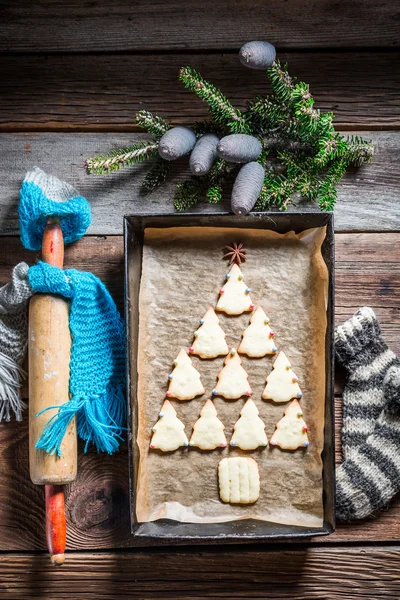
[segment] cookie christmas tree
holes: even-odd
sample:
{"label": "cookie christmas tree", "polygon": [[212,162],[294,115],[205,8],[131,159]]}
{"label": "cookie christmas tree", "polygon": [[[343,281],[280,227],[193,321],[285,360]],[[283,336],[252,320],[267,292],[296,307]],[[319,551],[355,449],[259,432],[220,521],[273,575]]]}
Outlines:
{"label": "cookie christmas tree", "polygon": [[275,402],[286,402],[293,398],[302,398],[302,393],[298,383],[298,378],[292,370],[291,365],[284,352],[280,352],[277,357],[273,365],[273,370],[266,379],[267,384],[262,395],[263,400],[271,400]]}
{"label": "cookie christmas tree", "polygon": [[241,360],[235,349],[233,348],[225,360],[223,369],[219,372],[217,385],[212,394],[216,396],[221,396],[229,400],[237,399],[245,395],[250,396],[252,392],[248,382],[248,375],[241,365]]}
{"label": "cookie christmas tree", "polygon": [[204,450],[212,450],[218,447],[226,447],[227,445],[226,439],[224,433],[224,426],[217,416],[217,412],[213,403],[209,398],[200,412],[200,417],[193,427],[193,433],[190,440],[190,446],[194,446]]}
{"label": "cookie christmas tree", "polygon": [[254,308],[250,295],[251,291],[244,282],[244,277],[237,263],[234,263],[226,277],[227,281],[221,289],[220,292],[220,296],[216,308],[217,311],[222,311],[230,315],[239,315],[246,311],[252,311]]}
{"label": "cookie christmas tree", "polygon": [[303,413],[297,400],[293,400],[285,412],[283,417],[276,426],[276,430],[273,435],[269,443],[274,446],[277,445],[282,449],[291,450],[295,450],[300,447],[308,447],[309,444],[307,432],[308,428],[303,418]]}
{"label": "cookie christmas tree", "polygon": [[184,349],[181,349],[174,363],[174,369],[168,377],[170,381],[168,390],[166,394],[169,397],[173,397],[182,400],[190,400],[196,397],[196,396],[204,394],[205,391],[200,379],[200,373],[193,367],[191,359],[187,354]]}
{"label": "cookie christmas tree", "polygon": [[234,432],[230,444],[232,446],[236,446],[244,450],[253,450],[261,446],[267,446],[267,437],[265,433],[265,425],[262,420],[258,417],[259,412],[255,404],[252,399],[248,399],[240,413],[240,417],[234,427]]}
{"label": "cookie christmas tree", "polygon": [[158,449],[166,452],[175,450],[182,446],[188,446],[189,444],[188,440],[184,431],[184,424],[178,419],[177,414],[171,403],[166,399],[159,414],[159,419],[153,428],[153,434],[150,445],[150,449]]}
{"label": "cookie christmas tree", "polygon": [[225,334],[219,324],[219,319],[213,308],[210,307],[204,316],[200,321],[201,326],[194,333],[195,340],[193,344],[189,349],[190,353],[200,356],[202,358],[209,359],[228,354],[229,349],[225,340]]}
{"label": "cookie christmas tree", "polygon": [[251,314],[250,323],[246,330],[244,331],[242,340],[238,349],[238,352],[242,354],[246,354],[250,357],[256,358],[265,356],[267,354],[274,354],[277,350],[274,339],[274,334],[269,325],[269,319],[261,307],[259,307]]}

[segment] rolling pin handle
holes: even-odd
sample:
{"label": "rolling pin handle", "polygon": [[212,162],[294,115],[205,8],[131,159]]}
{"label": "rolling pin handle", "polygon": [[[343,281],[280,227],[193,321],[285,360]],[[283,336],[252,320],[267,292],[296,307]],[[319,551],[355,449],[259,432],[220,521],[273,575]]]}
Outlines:
{"label": "rolling pin handle", "polygon": [[46,520],[46,537],[51,563],[56,566],[61,566],[64,562],[65,558],[66,536],[66,523],[63,486],[55,485],[45,485],[45,492]]}

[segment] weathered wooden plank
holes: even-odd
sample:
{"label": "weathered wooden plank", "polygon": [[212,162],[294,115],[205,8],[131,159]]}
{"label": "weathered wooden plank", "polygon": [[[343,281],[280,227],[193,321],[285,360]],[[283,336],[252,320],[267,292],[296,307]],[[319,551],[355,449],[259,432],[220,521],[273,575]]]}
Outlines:
{"label": "weathered wooden plank", "polygon": [[229,0],[204,0],[200,3],[194,1],[172,0],[168,3],[158,0],[149,4],[143,0],[129,4],[120,0],[110,4],[105,0],[93,3],[83,3],[79,0],[70,0],[63,2],[42,2],[33,4],[28,1],[13,3],[2,0],[2,26],[0,38],[0,52],[43,52],[134,51],[182,49],[236,49],[250,39],[267,39],[282,48],[360,47],[399,46],[397,6],[395,2],[355,2],[350,0],[334,3],[328,1],[306,0],[300,6],[296,0],[277,3],[271,0],[253,0],[251,5],[237,3],[233,5]]}
{"label": "weathered wooden plank", "polygon": [[[179,160],[175,166],[174,179],[147,196],[143,196],[140,191],[141,182],[148,168],[145,164],[110,175],[100,176],[87,175],[84,166],[85,159],[94,154],[127,145],[134,140],[148,138],[143,134],[85,134],[23,133],[0,135],[0,166],[3,176],[0,192],[0,235],[18,233],[17,209],[21,182],[27,170],[37,165],[71,183],[92,203],[93,223],[88,232],[95,234],[113,234],[122,232],[123,214],[154,212],[160,214],[174,211],[172,201],[176,181],[187,176],[187,159]],[[337,207],[335,213],[335,231],[398,231],[400,227],[400,210],[399,195],[400,175],[397,167],[400,153],[400,132],[370,132],[363,135],[375,143],[374,163],[348,173],[339,187]],[[204,212],[229,209],[229,204],[210,205],[203,201],[191,212]],[[316,210],[313,205],[300,205],[300,210]]]}
{"label": "weathered wooden plank", "polygon": [[[77,549],[126,548],[134,545],[130,535],[129,514],[128,456],[126,446],[114,457],[98,455],[93,451],[83,456],[83,446],[79,446],[78,479],[66,490],[67,532],[67,543],[70,550]],[[0,426],[0,440],[2,451],[0,457],[0,551],[29,551],[45,549],[45,536],[44,493],[42,488],[31,483],[29,477],[28,452],[28,425],[26,415],[22,424],[11,423]],[[339,523],[336,532],[331,536],[309,540],[320,544],[335,544],[345,542],[381,542],[398,541],[400,534],[400,497],[391,503],[389,508],[373,520],[346,524]],[[337,439],[341,425],[338,417],[337,428]],[[340,398],[336,403],[340,407]]]}
{"label": "weathered wooden plank", "polygon": [[8,555],[0,557],[0,589],[7,598],[18,600],[22,598],[40,598],[46,600],[74,598],[87,600],[132,599],[146,599],[215,600],[223,598],[252,599],[272,598],[282,600],[343,599],[349,600],[366,599],[398,600],[400,592],[399,563],[400,547],[309,548],[274,550],[264,546],[256,549],[233,548],[215,552],[209,550],[188,552],[176,551],[122,553],[68,554],[64,569],[54,569],[44,555]]}
{"label": "weathered wooden plank", "polygon": [[[336,319],[339,323],[351,315],[362,302],[375,308],[386,339],[393,349],[400,354],[400,315],[398,310],[400,299],[400,234],[387,233],[383,235],[373,233],[369,234],[336,234]],[[67,489],[68,548],[87,549],[129,547],[132,543],[129,533],[127,446],[123,447],[122,452],[113,457],[99,456],[93,450],[83,456],[81,445],[77,481]],[[23,423],[0,424],[0,551],[44,549],[44,491],[30,483],[28,460],[28,425],[26,414]],[[121,309],[123,296],[123,244],[121,235],[104,237],[87,237],[66,249],[65,267],[75,267],[91,271],[104,279]],[[340,525],[334,535],[316,541],[326,543],[335,543],[347,541],[394,541],[400,539],[400,498],[375,520],[351,525]],[[10,270],[17,260],[25,260],[32,264],[39,254],[22,250],[18,237],[1,239],[0,250],[0,284],[6,281]],[[337,398],[336,431],[337,458],[340,463],[341,398]],[[357,287],[357,294],[351,292]]]}
{"label": "weathered wooden plank", "polygon": [[[134,124],[135,113],[143,108],[160,113],[174,123],[191,123],[203,118],[206,112],[205,105],[192,93],[188,92],[178,80],[179,67],[189,64],[222,89],[237,107],[244,108],[247,102],[258,94],[267,92],[268,82],[264,72],[243,68],[235,54],[180,55],[108,55],[0,56],[0,131],[29,130],[105,130],[120,131],[139,130]],[[284,53],[278,55],[281,60],[288,62],[291,74],[309,83],[317,105],[324,112],[334,110],[337,126],[343,128],[375,128],[400,126],[400,105],[397,91],[400,86],[400,53],[386,52]]]}

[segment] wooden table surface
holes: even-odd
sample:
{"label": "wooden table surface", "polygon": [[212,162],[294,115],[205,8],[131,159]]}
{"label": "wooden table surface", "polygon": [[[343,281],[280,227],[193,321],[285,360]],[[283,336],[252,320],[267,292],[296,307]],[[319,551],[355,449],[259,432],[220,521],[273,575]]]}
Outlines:
{"label": "wooden table surface", "polygon": [[[358,306],[366,304],[374,307],[389,345],[400,354],[400,174],[400,117],[399,2],[364,0],[302,0],[237,2],[204,0],[86,2],[81,0],[1,2],[0,47],[0,283],[6,282],[11,268],[19,259],[34,263],[37,254],[25,251],[19,242],[17,211],[19,186],[26,170],[36,165],[71,182],[92,203],[93,221],[88,236],[66,250],[66,265],[92,271],[104,279],[122,310],[123,291],[122,215],[135,212],[171,212],[172,184],[144,198],[139,191],[145,168],[126,170],[108,177],[87,176],[82,163],[90,155],[129,143],[139,137],[134,121],[134,112],[141,108],[153,110],[177,123],[190,123],[205,116],[205,106],[177,81],[178,69],[186,63],[198,69],[224,91],[239,108],[250,96],[267,89],[265,74],[242,68],[236,54],[242,42],[266,38],[278,47],[278,57],[289,62],[290,72],[309,83],[319,108],[336,112],[336,127],[342,131],[358,131],[375,142],[375,162],[347,175],[340,187],[336,212],[336,322],[349,317]],[[133,549],[129,531],[127,445],[114,458],[80,450],[78,480],[67,488],[68,552],[66,565],[58,570],[50,566],[45,551],[43,490],[29,481],[27,413],[22,423],[0,424],[0,596],[6,598],[79,599],[181,599],[260,598],[308,600],[398,599],[400,595],[400,498],[376,519],[351,525],[339,525],[334,535],[304,543],[219,547]],[[340,462],[341,378],[339,373],[336,398],[337,458]],[[184,176],[183,164],[176,165],[176,178]],[[203,203],[195,212],[216,209]]]}

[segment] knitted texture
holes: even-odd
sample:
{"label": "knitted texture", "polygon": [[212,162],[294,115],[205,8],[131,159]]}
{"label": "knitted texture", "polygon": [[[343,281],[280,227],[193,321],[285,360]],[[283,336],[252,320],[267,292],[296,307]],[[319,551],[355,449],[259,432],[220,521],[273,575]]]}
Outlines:
{"label": "knitted texture", "polygon": [[86,199],[80,197],[75,189],[69,184],[46,174],[37,167],[27,173],[21,188],[19,210],[21,240],[26,249],[37,250],[41,248],[44,229],[46,225],[46,221],[49,216],[59,218],[64,237],[64,242],[68,244],[77,240],[85,233],[91,222],[90,206]]}
{"label": "knitted texture", "polygon": [[337,489],[336,512],[339,519],[347,521],[369,517],[384,507],[400,489],[400,366],[396,364],[388,370],[384,380],[383,391],[386,405],[379,418],[372,434],[368,436],[365,442],[352,452],[352,456],[337,469]]}
{"label": "knitted texture", "polygon": [[118,449],[126,418],[126,404],[124,395],[125,383],[125,346],[124,325],[113,300],[102,282],[92,274],[73,270],[62,270],[39,261],[36,266],[30,268],[28,274],[29,283],[36,292],[59,294],[71,301],[69,321],[72,341],[70,368],[70,389],[71,399],[60,407],[47,424],[35,447],[61,455],[60,446],[69,422],[76,414],[78,435],[86,441],[85,452],[90,442],[94,443],[99,451],[105,451],[111,454]]}
{"label": "knitted texture", "polygon": [[22,420],[22,410],[25,406],[21,399],[20,392],[21,382],[25,375],[24,371],[20,366],[25,354],[27,343],[27,301],[34,292],[27,281],[28,265],[24,263],[20,263],[13,268],[10,282],[0,288],[0,420],[10,421],[11,413],[14,413],[17,420]]}
{"label": "knitted texture", "polygon": [[390,366],[398,362],[394,353],[388,348],[381,335],[380,327],[372,308],[364,307],[335,331],[335,348],[337,358],[350,373],[343,394],[343,414],[342,447],[345,460],[349,459],[356,453],[358,448],[374,430],[378,418],[386,402],[383,390],[383,380]]}

